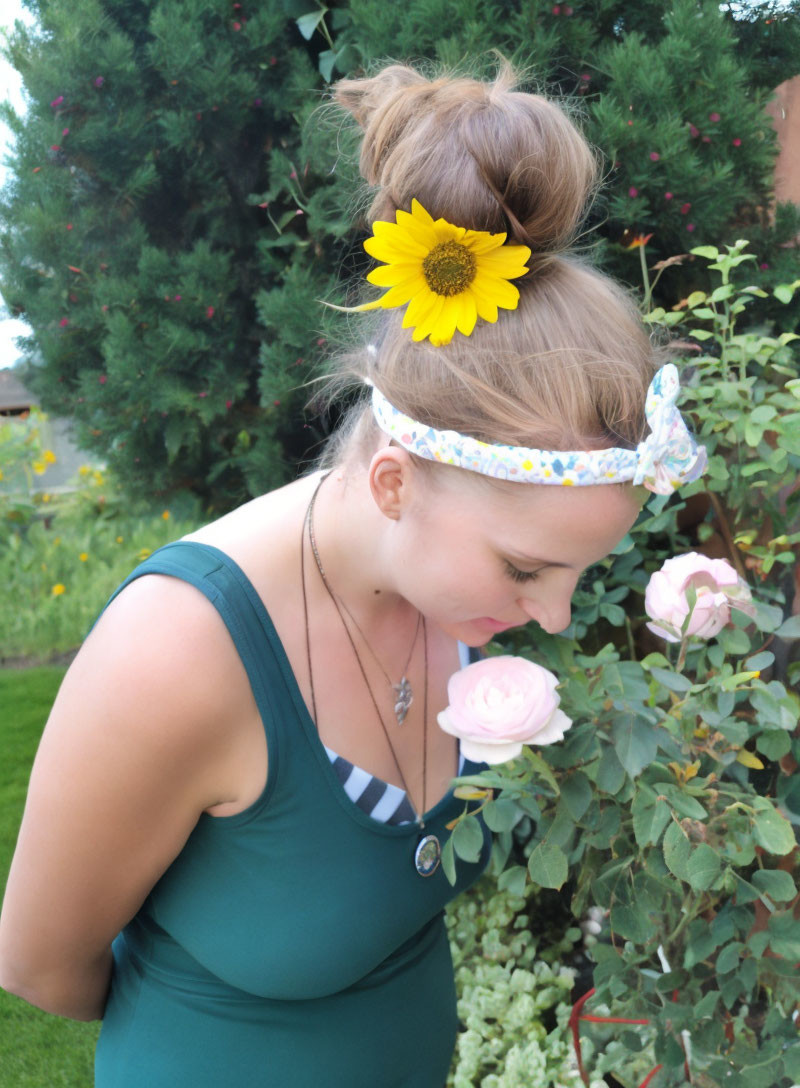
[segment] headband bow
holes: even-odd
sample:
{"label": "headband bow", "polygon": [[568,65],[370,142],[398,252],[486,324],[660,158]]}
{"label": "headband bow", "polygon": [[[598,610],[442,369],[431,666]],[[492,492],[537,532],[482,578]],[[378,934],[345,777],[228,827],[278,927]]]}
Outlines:
{"label": "headband bow", "polygon": [[676,406],[680,388],[677,369],[674,364],[666,364],[655,375],[648,390],[645,405],[645,416],[651,432],[636,448],[637,461],[633,479],[634,484],[643,484],[650,490],[658,494],[669,494],[683,484],[697,479],[704,472],[707,462],[705,447],[697,445]]}
{"label": "headband bow", "polygon": [[705,448],[696,444],[676,406],[679,389],[678,373],[674,364],[666,364],[654,376],[646,397],[645,414],[651,433],[634,451],[617,447],[590,451],[551,451],[487,443],[451,430],[441,431],[416,421],[396,409],[374,385],[372,392],[372,408],[377,423],[381,430],[411,452],[425,459],[453,465],[496,478],[520,482],[567,486],[584,486],[632,481],[660,494],[669,494],[682,484],[698,479],[706,465]]}

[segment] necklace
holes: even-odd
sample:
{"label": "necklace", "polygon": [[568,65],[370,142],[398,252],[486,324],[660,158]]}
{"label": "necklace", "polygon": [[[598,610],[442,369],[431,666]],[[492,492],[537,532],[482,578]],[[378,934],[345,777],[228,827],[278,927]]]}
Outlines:
{"label": "necklace", "polygon": [[[327,579],[318,551],[313,529],[313,517],[308,517],[308,528],[310,544],[318,570],[326,590],[333,601],[345,629],[349,632],[341,612],[342,608],[357,630],[373,659],[377,664],[395,695],[394,711],[398,725],[402,725],[413,702],[413,688],[406,675],[414,652],[422,622],[422,613],[418,612],[417,623],[409,652],[399,683],[393,683],[347,605],[334,594]],[[351,637],[350,641],[357,658],[358,654]],[[311,501],[312,508],[316,495],[316,491]]]}
{"label": "necklace", "polygon": [[[334,605],[341,621],[393,758],[406,795],[410,795],[403,771],[356,646],[338,603],[324,573],[313,533],[313,510],[316,498],[327,475],[321,478],[314,491],[306,511],[302,526],[300,547],[301,579],[306,636],[306,647],[313,716],[316,724],[317,714],[312,670],[305,575],[304,540],[307,526],[312,552],[324,586]],[[424,815],[426,809],[427,775],[428,675],[428,650],[427,627],[424,617],[420,613],[424,650],[423,726],[422,805],[422,812],[417,814],[417,822],[421,831],[425,830]],[[441,846],[436,835],[426,834],[418,840],[414,857],[415,868],[419,875],[427,877],[433,874],[439,866],[441,857]],[[418,636],[415,631],[414,645]]]}

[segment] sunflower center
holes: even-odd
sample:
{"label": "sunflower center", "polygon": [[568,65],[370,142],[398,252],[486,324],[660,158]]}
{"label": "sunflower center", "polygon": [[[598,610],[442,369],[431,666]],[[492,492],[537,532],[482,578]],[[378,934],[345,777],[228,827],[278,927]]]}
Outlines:
{"label": "sunflower center", "polygon": [[438,243],[422,261],[422,272],[429,287],[434,293],[445,296],[452,296],[460,293],[466,289],[475,277],[476,271],[476,260],[471,251],[454,240]]}

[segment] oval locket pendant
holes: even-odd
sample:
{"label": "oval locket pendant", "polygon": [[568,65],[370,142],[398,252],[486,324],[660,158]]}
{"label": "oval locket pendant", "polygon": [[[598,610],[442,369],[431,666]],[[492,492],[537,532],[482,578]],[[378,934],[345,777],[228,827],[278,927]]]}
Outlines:
{"label": "oval locket pendant", "polygon": [[439,866],[441,858],[441,847],[437,836],[428,834],[421,838],[417,845],[414,858],[415,866],[419,875],[427,877],[433,874]]}

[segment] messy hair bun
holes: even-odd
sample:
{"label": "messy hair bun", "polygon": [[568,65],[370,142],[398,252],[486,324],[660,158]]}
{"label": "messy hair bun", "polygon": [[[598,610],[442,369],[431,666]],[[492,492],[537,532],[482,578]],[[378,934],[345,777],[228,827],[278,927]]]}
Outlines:
{"label": "messy hair bun", "polygon": [[464,77],[429,80],[409,66],[392,64],[370,78],[338,81],[333,91],[337,101],[350,111],[364,132],[360,158],[361,175],[378,190],[369,213],[370,220],[394,220],[396,209],[409,209],[414,197],[434,216],[471,229],[507,233],[510,240],[531,247],[534,261],[566,247],[572,239],[597,180],[597,161],[583,137],[559,107],[542,96],[514,91],[516,77],[510,65],[504,62],[492,83]]}
{"label": "messy hair bun", "polygon": [[[410,67],[392,64],[370,78],[339,81],[333,94],[362,127],[361,173],[376,190],[369,218],[393,221],[397,210],[410,211],[414,197],[433,216],[468,229],[507,233],[511,241],[530,246],[529,272],[513,281],[520,295],[516,310],[501,312],[495,323],[480,321],[468,337],[457,332],[445,347],[414,341],[399,309],[381,310],[370,344],[337,360],[327,387],[332,400],[354,381],[374,383],[394,406],[420,423],[497,443],[560,450],[634,446],[643,438],[645,392],[660,360],[630,294],[582,258],[563,251],[573,239],[597,180],[596,157],[565,111],[542,96],[515,91],[513,70],[505,62],[491,83],[462,77],[427,79]],[[322,464],[367,458],[381,437],[370,411],[361,401],[327,447]]]}

